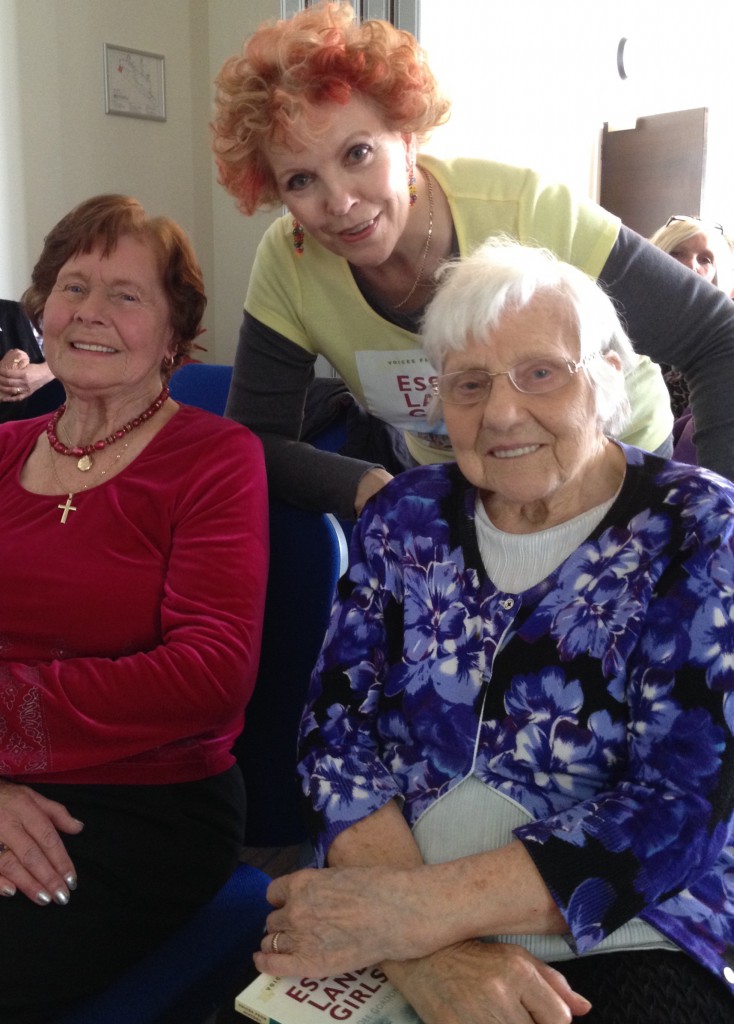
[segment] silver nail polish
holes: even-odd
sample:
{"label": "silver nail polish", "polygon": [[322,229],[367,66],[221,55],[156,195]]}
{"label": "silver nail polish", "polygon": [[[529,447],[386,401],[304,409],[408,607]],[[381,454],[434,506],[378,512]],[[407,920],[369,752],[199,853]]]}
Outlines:
{"label": "silver nail polish", "polygon": [[36,896],[36,900],[39,904],[46,905],[50,904],[52,902],[51,897],[47,892],[43,891],[39,891]]}
{"label": "silver nail polish", "polygon": [[60,905],[64,905],[68,904],[69,900],[69,894],[64,890],[58,889],[54,894],[54,899],[56,903]]}
{"label": "silver nail polish", "polygon": [[76,877],[72,874],[68,874],[64,879],[68,887],[71,891],[75,891],[77,887],[77,881]]}
{"label": "silver nail polish", "polygon": [[10,897],[14,896],[16,892],[15,887],[8,885],[4,885],[1,890],[3,896]]}

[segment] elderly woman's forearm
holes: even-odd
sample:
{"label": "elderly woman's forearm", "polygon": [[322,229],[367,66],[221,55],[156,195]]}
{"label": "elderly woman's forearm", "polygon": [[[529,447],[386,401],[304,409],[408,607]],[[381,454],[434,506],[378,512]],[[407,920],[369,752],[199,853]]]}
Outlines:
{"label": "elderly woman's forearm", "polygon": [[328,863],[330,867],[381,866],[416,867],[423,865],[423,859],[411,831],[394,799],[366,818],[357,822],[339,834],[330,847],[328,854]]}
{"label": "elderly woman's forearm", "polygon": [[518,840],[497,849],[432,866],[442,897],[441,902],[446,912],[454,917],[455,940],[498,934],[565,934],[568,927],[544,881],[524,847]]}
{"label": "elderly woman's forearm", "polygon": [[[561,934],[567,932],[567,925],[522,843],[514,842],[495,850],[437,865],[424,865],[419,849],[397,804],[392,800],[378,811],[340,833],[329,850],[329,865],[335,867],[394,867],[407,869],[403,877],[405,914],[415,915],[412,927],[424,933],[420,940],[431,944],[431,937],[435,937],[437,949],[456,941],[494,934]],[[373,880],[377,889],[381,885],[377,874]]]}

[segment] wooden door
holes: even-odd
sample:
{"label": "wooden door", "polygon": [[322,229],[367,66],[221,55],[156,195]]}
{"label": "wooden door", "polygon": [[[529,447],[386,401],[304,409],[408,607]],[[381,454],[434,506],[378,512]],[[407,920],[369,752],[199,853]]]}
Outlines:
{"label": "wooden door", "polygon": [[707,127],[707,107],[638,118],[634,129],[612,130],[605,124],[602,140],[600,205],[620,217],[625,225],[648,237],[673,214],[700,215],[705,182]]}

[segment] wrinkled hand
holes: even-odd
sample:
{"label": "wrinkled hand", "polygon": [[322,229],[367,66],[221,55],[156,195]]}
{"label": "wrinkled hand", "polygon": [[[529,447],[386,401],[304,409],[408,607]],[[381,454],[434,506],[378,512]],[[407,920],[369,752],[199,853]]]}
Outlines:
{"label": "wrinkled hand", "polygon": [[54,377],[46,363],[31,364],[28,355],[20,349],[10,349],[0,361],[0,401],[18,402],[28,398],[35,391]]}
{"label": "wrinkled hand", "polygon": [[458,929],[450,908],[437,904],[435,888],[423,877],[428,868],[395,868],[393,867],[308,869],[274,880],[266,896],[276,908],[267,918],[267,933],[254,959],[258,971],[277,976],[322,977],[379,963],[426,1024],[568,1024],[573,1016],[587,1013],[591,1004],[572,990],[563,976],[517,945],[470,940],[451,943],[445,937]]}
{"label": "wrinkled hand", "polygon": [[591,1007],[590,1003],[571,989],[563,975],[548,966],[517,945],[470,940],[444,949],[419,960],[382,966],[389,978],[401,991],[425,1024],[569,1024],[572,1017],[585,1015]]}
{"label": "wrinkled hand", "polygon": [[[267,899],[276,909],[267,918],[268,931],[254,960],[259,971],[273,975],[318,977],[373,965],[385,959],[409,959],[433,952],[455,938],[451,914],[437,911],[435,891],[419,877],[429,868],[396,868],[381,866],[346,868],[308,869],[275,879],[268,888]],[[278,933],[277,952],[273,952],[272,935]]]}
{"label": "wrinkled hand", "polygon": [[77,834],[83,827],[83,823],[72,817],[62,804],[45,798],[28,787],[3,780],[0,784],[0,892],[9,897],[19,891],[42,907],[54,901],[62,905],[68,902],[70,894],[76,886],[76,871],[58,832]]}

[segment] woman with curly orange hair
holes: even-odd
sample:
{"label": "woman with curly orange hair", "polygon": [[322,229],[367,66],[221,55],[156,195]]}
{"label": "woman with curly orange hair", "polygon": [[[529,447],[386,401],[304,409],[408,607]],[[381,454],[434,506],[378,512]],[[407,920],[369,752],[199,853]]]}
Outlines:
{"label": "woman with curly orange hair", "polygon": [[218,77],[212,142],[221,180],[245,214],[285,204],[289,212],[269,227],[259,246],[250,281],[227,413],[255,430],[264,441],[271,492],[297,504],[353,518],[390,477],[386,469],[358,459],[315,449],[303,442],[304,410],[318,354],[333,365],[357,401],[379,420],[403,432],[408,464],[453,460],[453,452],[443,424],[429,424],[425,416],[435,373],[421,349],[419,330],[423,310],[435,291],[435,272],[445,260],[467,254],[490,236],[506,235],[547,248],[600,281],[617,303],[641,355],[626,378],[634,417],[622,440],[669,455],[672,415],[662,374],[649,358],[678,366],[692,383],[700,447],[708,466],[734,477],[734,411],[728,415],[729,367],[734,356],[734,314],[718,297],[595,204],[571,195],[565,187],[545,184],[535,172],[478,159],[441,160],[418,152],[421,141],[448,118],[449,107],[414,36],[378,19],[358,23],[348,3],[320,3],[286,20],[265,24],[246,40],[242,53],[227,60]]}

